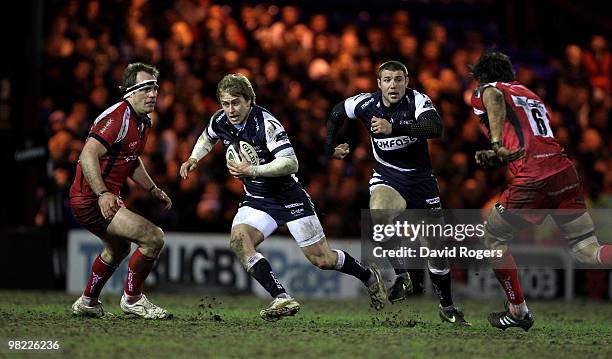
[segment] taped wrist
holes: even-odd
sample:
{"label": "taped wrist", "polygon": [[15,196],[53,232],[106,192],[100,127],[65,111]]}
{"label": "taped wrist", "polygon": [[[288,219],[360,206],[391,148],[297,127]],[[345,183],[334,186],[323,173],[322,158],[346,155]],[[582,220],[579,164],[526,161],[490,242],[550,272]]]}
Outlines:
{"label": "taped wrist", "polygon": [[205,129],[199,137],[191,153],[190,157],[198,160],[198,161],[202,159],[205,155],[209,153],[213,146],[212,141],[208,137]]}

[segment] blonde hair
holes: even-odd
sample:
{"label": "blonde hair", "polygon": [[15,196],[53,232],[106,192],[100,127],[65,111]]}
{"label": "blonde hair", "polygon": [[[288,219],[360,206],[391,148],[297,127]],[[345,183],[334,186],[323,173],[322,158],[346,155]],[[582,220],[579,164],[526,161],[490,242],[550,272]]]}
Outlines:
{"label": "blonde hair", "polygon": [[218,84],[216,93],[217,99],[220,103],[220,95],[224,92],[232,96],[242,97],[246,100],[250,100],[251,104],[255,104],[256,96],[252,86],[249,80],[244,75],[240,74],[227,74]]}

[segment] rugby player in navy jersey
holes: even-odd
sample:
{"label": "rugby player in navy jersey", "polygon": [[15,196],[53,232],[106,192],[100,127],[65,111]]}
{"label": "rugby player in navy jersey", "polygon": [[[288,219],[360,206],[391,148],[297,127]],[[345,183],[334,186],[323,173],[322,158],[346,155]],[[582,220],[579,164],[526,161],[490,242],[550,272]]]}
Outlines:
{"label": "rugby player in navy jersey", "polygon": [[197,141],[189,159],[181,165],[180,174],[183,179],[187,178],[188,172],[195,170],[199,160],[209,153],[213,146],[220,140],[226,148],[240,141],[249,143],[258,155],[258,165],[247,161],[248,155],[241,151],[241,162],[227,160],[229,173],[242,180],[245,192],[239,204],[239,209],[233,221],[230,238],[231,247],[246,269],[269,293],[274,298],[269,306],[260,312],[261,317],[271,322],[299,312],[300,304],[288,294],[275,275],[268,261],[256,248],[281,225],[286,225],[300,248],[311,263],[322,269],[336,270],[356,277],[366,285],[374,308],[378,310],[383,309],[386,292],[379,270],[375,267],[364,267],[349,254],[343,251],[330,248],[309,196],[298,182],[295,174],[298,169],[298,162],[293,148],[281,123],[269,111],[255,104],[256,96],[249,80],[241,74],[229,74],[220,81],[217,88],[217,98],[222,107],[211,118],[210,122]]}
{"label": "rugby player in navy jersey", "polygon": [[[395,218],[395,214],[408,208],[424,210],[428,214],[422,219],[430,223],[444,223],[436,178],[433,173],[428,151],[427,139],[441,136],[443,128],[441,119],[428,96],[408,87],[408,71],[402,63],[397,61],[387,61],[379,67],[377,77],[378,91],[371,93],[363,93],[349,98],[335,105],[327,122],[327,138],[325,151],[328,158],[343,159],[350,152],[349,145],[345,143],[335,146],[335,139],[342,121],[346,119],[357,119],[363,123],[369,132],[374,156],[374,172],[369,182],[370,196],[370,206],[373,223],[391,223]],[[469,325],[462,313],[454,306],[451,294],[450,268],[447,258],[430,258],[427,263],[428,271],[436,292],[440,299],[439,313],[442,320],[461,325]],[[390,288],[388,298],[392,303],[402,301],[412,290],[413,285],[404,259],[395,258],[392,264],[396,274],[395,284]],[[427,246],[432,249],[444,247],[444,239],[436,239],[428,238]],[[387,245],[392,241],[388,239]]]}

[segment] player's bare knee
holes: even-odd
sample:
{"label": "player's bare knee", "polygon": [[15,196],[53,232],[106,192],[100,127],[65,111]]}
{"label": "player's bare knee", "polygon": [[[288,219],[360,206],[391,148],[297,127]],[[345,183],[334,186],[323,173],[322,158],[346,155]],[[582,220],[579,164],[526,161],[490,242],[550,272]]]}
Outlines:
{"label": "player's bare knee", "polygon": [[570,247],[573,255],[576,260],[581,263],[590,264],[599,264],[599,252],[601,247],[597,240],[596,236],[591,232],[591,235],[587,237],[577,241],[570,242]]}
{"label": "player's bare knee", "polygon": [[577,250],[573,250],[574,257],[578,262],[586,264],[599,264],[598,256],[601,246],[597,243],[593,243]]}
{"label": "player's bare knee", "polygon": [[585,212],[581,215],[569,221],[560,223],[559,219],[555,218],[558,222],[560,228],[567,238],[569,246],[575,259],[579,262],[587,264],[599,264],[598,257],[601,247],[594,232],[594,224],[589,214]]}
{"label": "player's bare knee", "polygon": [[250,237],[247,232],[240,229],[233,229],[230,236],[230,247],[237,255],[241,255],[244,251],[246,241],[250,241]]}
{"label": "player's bare knee", "polygon": [[384,209],[382,205],[378,205],[372,206],[371,204],[370,209],[370,213],[372,220],[372,224],[391,224],[395,218],[399,215],[399,210],[393,210],[388,207]]}
{"label": "player's bare knee", "polygon": [[508,247],[506,243],[496,238],[492,237],[490,237],[485,234],[483,241],[483,243],[486,249],[493,250],[500,250],[504,252],[507,251]]}
{"label": "player's bare knee", "polygon": [[151,243],[153,248],[157,251],[161,251],[164,245],[164,239],[165,235],[162,229],[161,228],[156,226],[152,231]]}
{"label": "player's bare knee", "polygon": [[158,257],[164,245],[164,239],[165,235],[162,229],[156,226],[150,226],[143,231],[143,239],[141,240],[140,247],[141,252],[146,256],[151,257]]}

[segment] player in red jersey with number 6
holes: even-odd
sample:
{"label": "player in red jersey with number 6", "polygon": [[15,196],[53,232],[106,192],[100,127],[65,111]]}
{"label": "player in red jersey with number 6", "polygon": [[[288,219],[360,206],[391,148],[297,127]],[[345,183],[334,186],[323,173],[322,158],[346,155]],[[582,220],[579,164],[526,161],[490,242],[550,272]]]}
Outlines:
{"label": "player in red jersey with number 6", "polygon": [[[509,303],[505,311],[490,314],[488,319],[491,325],[498,328],[520,327],[526,331],[533,325],[534,320],[526,305],[518,278],[516,264],[506,244],[518,229],[541,223],[549,213],[565,236],[576,259],[582,263],[612,265],[612,245],[600,245],[594,233],[594,224],[586,209],[579,176],[572,162],[567,158],[562,147],[554,138],[545,105],[539,97],[520,83],[516,82],[512,64],[508,56],[498,52],[490,52],[483,55],[471,69],[473,76],[479,83],[472,97],[472,104],[475,114],[479,116],[484,131],[491,141],[491,150],[476,151],[476,162],[483,167],[492,167],[507,164],[514,177],[513,181],[502,194],[490,213],[486,223],[485,244],[489,249],[502,249],[503,257],[490,261],[493,269],[507,297]],[[527,213],[517,210],[538,210]]]}

